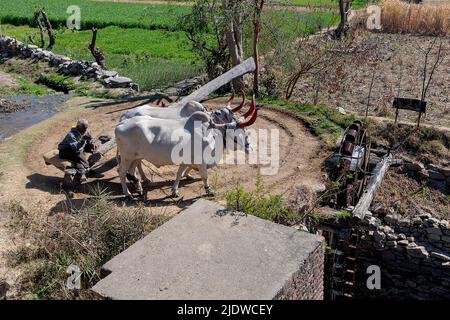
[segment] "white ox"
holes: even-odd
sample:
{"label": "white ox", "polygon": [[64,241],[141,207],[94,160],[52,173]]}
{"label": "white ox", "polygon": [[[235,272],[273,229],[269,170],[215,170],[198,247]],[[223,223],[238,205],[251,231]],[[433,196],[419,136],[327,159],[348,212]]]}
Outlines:
{"label": "white ox", "polygon": [[[195,101],[188,102],[185,106],[179,107],[155,107],[148,105],[143,105],[129,110],[122,115],[120,119],[120,122],[136,117],[145,116],[161,119],[180,119],[189,117],[196,112],[204,112],[210,115],[212,115],[215,122],[223,124],[225,123],[238,122],[238,119],[236,118],[234,113],[239,112],[246,104],[246,97],[243,91],[242,94],[242,102],[237,107],[233,108],[231,107],[235,97],[234,92],[228,101],[226,107],[209,113],[203,105]],[[135,176],[136,166],[142,179],[145,184],[151,183],[151,180],[147,178],[143,170],[141,161],[136,161],[130,169],[127,178],[135,183],[139,182]],[[244,118],[253,113],[255,107],[253,103],[251,107],[243,116]],[[184,173],[183,177],[191,179],[190,172],[193,168],[188,168]],[[143,192],[138,183],[137,187],[139,192]],[[119,160],[119,152],[117,157]]]}
{"label": "white ox", "polygon": [[[159,107],[155,107],[148,105],[143,105],[129,110],[122,115],[119,122],[138,116],[149,116],[154,118],[165,119],[175,119],[186,118],[190,116],[195,112],[207,112],[203,105],[195,101],[190,101],[185,105],[181,107],[170,107],[163,108]],[[231,110],[231,105],[234,98],[234,93],[228,101],[226,107],[234,113],[242,109],[245,104],[245,96],[243,93],[243,98],[242,103],[237,107]]]}
{"label": "white ox", "polygon": [[[207,162],[203,157],[205,150],[213,154],[223,151],[216,148],[225,145],[216,143],[217,136],[204,134],[206,129],[217,129],[222,134],[220,138],[225,137],[226,129],[242,129],[253,124],[257,118],[257,110],[253,99],[251,108],[252,112],[248,119],[223,123],[216,123],[213,115],[203,112],[195,112],[189,118],[175,119],[159,119],[146,116],[138,116],[123,121],[117,125],[115,133],[118,151],[121,156],[119,167],[119,173],[124,195],[133,198],[126,185],[126,174],[134,167],[144,159],[157,167],[175,164],[179,166],[172,192],[173,196],[179,196],[179,182],[181,178],[190,167],[199,171],[207,193],[212,194],[208,181],[207,169],[216,165],[218,162]],[[244,130],[238,130],[234,138],[234,143],[242,146],[247,154],[251,151],[251,146],[248,141],[248,133]],[[190,157],[175,161],[173,157],[173,149],[180,148],[180,144],[190,149]],[[201,141],[201,155],[196,154],[195,144]],[[195,125],[196,120],[200,122],[203,130],[198,130]],[[174,139],[174,132],[178,133],[177,139]],[[200,155],[200,162],[197,161]]]}

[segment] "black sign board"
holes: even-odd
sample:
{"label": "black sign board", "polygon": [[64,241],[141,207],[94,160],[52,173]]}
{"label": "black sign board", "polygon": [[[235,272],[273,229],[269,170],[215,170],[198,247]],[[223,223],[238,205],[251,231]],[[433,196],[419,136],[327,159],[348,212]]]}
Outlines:
{"label": "black sign board", "polygon": [[422,113],[425,113],[426,111],[427,102],[416,99],[404,98],[394,98],[393,107],[398,109],[402,109],[414,111]]}

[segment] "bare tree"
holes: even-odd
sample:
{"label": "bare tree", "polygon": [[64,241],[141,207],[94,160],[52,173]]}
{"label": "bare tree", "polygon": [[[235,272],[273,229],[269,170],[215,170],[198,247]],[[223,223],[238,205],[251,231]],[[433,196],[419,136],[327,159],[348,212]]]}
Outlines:
{"label": "bare tree", "polygon": [[338,2],[339,8],[340,22],[336,30],[335,31],[335,37],[339,39],[345,32],[348,27],[348,17],[350,13],[352,4],[352,0],[337,0]]}
{"label": "bare tree", "polygon": [[91,42],[88,47],[91,52],[91,53],[98,64],[100,66],[103,68],[106,68],[105,63],[105,59],[103,51],[99,48],[96,48],[97,30],[96,28],[92,28],[92,38]]}
{"label": "bare tree", "polygon": [[[240,64],[244,61],[243,38],[242,34],[244,25],[244,12],[247,5],[247,1],[237,0],[222,0],[222,4],[223,16],[225,20],[225,36],[233,67]],[[242,91],[244,88],[244,82],[242,76],[233,80],[233,86],[235,91]]]}
{"label": "bare tree", "polygon": [[40,31],[41,47],[42,48],[46,47],[45,46],[45,30],[40,17],[41,13],[40,10],[39,10],[34,13],[34,18],[37,25]]}
{"label": "bare tree", "polygon": [[49,42],[48,49],[52,49],[55,44],[56,41],[53,29],[49,19],[46,12],[44,10],[44,8],[40,10],[40,13],[42,16],[47,30],[49,38]]}
{"label": "bare tree", "polygon": [[259,47],[258,49],[261,26],[261,14],[266,0],[254,0],[253,23],[253,55],[255,63],[256,68],[254,72],[253,91],[256,96],[259,96],[259,74],[260,70],[259,55]]}

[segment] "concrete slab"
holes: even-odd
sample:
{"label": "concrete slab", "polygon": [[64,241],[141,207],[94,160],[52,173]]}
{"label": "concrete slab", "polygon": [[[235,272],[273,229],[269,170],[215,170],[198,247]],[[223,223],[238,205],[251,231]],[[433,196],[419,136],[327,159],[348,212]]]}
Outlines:
{"label": "concrete slab", "polygon": [[251,216],[246,216],[240,213],[229,213],[216,203],[201,199],[197,202],[104,265],[104,271],[109,274],[94,286],[92,290],[103,296],[113,299],[281,299],[321,299],[323,295],[323,238]]}

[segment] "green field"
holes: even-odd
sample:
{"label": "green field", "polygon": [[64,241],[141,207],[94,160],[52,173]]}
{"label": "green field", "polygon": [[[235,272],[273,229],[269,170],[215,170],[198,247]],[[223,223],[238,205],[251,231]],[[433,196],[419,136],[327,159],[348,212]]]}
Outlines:
{"label": "green field", "polygon": [[[289,5],[305,7],[311,7],[334,8],[338,8],[338,1],[336,0],[289,0],[285,1],[280,1],[279,5]],[[375,2],[377,0],[354,0],[353,3],[352,7],[356,9],[362,8],[371,2]]]}
{"label": "green field", "polygon": [[[88,0],[24,0],[20,1],[0,0],[0,20],[2,24],[0,33],[17,37],[21,41],[28,43],[30,34],[39,44],[39,36],[33,17],[33,12],[38,9],[44,7],[56,31],[56,44],[52,50],[75,59],[93,60],[87,46],[91,39],[90,27],[99,27],[97,46],[105,52],[107,69],[115,70],[139,83],[143,91],[163,87],[168,84],[198,75],[203,72],[204,66],[194,53],[186,36],[180,29],[177,23],[180,16],[190,13],[191,7],[187,6],[99,2]],[[270,27],[263,28],[261,46],[262,53],[269,51],[277,37],[291,37],[293,41],[302,33],[311,33],[336,23],[336,14],[328,12],[324,13],[314,13],[268,10],[264,12],[266,22],[270,21]],[[78,5],[81,10],[81,31],[72,31],[65,28],[66,20],[70,14],[66,13],[67,7],[71,5]],[[246,41],[246,54],[250,55],[251,43]],[[247,38],[251,39],[251,30],[247,30]]]}
{"label": "green field", "polygon": [[88,29],[94,26],[100,28],[113,25],[125,28],[138,28],[175,30],[177,19],[181,16],[190,12],[190,7],[182,6],[168,5],[133,4],[125,3],[99,2],[88,0],[22,0],[18,1],[10,0],[0,0],[0,21],[5,24],[24,25],[35,25],[33,15],[34,11],[43,7],[45,8],[54,27],[61,27],[66,25],[66,20],[71,15],[66,12],[69,6],[75,5],[80,7],[81,17],[81,29]]}

